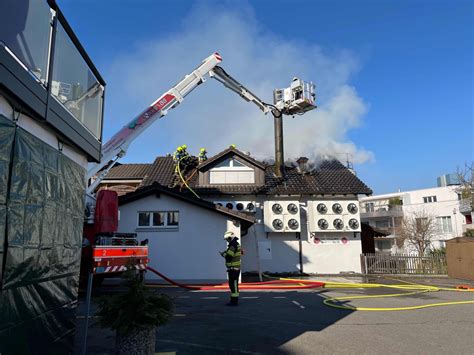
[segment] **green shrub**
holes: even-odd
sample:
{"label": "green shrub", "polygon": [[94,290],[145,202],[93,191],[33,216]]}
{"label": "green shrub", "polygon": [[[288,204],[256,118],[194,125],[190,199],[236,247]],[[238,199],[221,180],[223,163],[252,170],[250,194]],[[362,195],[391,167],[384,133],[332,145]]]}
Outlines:
{"label": "green shrub", "polygon": [[446,253],[446,249],[445,247],[441,247],[441,248],[434,249],[430,249],[429,254],[430,255],[445,255]]}
{"label": "green shrub", "polygon": [[122,334],[126,334],[133,330],[143,330],[165,324],[172,315],[173,305],[170,297],[166,295],[153,293],[137,278],[134,272],[127,272],[125,284],[128,288],[127,293],[101,297],[99,301],[99,309],[96,314],[99,318],[99,324],[103,327],[112,329]]}
{"label": "green shrub", "polygon": [[474,237],[474,229],[467,229],[469,230],[465,230],[467,231],[463,233],[463,236],[466,237]]}

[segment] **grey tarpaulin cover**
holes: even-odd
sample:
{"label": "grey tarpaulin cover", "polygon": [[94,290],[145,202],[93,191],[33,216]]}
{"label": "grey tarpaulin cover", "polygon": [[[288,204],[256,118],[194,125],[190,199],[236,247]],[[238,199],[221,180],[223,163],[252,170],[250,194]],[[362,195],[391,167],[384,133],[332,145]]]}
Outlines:
{"label": "grey tarpaulin cover", "polygon": [[0,306],[0,351],[2,355],[12,353],[72,353],[72,348],[80,262],[84,204],[84,183],[85,169],[64,155],[0,115]]}

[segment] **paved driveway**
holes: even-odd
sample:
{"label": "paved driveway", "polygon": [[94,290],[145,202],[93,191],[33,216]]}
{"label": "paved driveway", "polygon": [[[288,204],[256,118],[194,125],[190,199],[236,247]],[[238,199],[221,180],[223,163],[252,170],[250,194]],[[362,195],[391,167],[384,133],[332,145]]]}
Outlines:
{"label": "paved driveway", "polygon": [[[241,293],[241,304],[237,307],[225,307],[229,294],[225,292],[189,291],[176,288],[154,288],[175,298],[175,317],[165,326],[158,329],[156,352],[175,352],[180,354],[362,354],[390,353],[395,354],[474,354],[474,304],[431,308],[411,311],[377,312],[350,311],[331,308],[322,304],[323,298],[352,294],[356,295],[395,292],[401,291],[373,290],[333,290],[319,289],[295,291],[246,291]],[[370,307],[398,307],[450,301],[474,300],[474,293],[431,292],[422,294],[402,297],[351,301],[351,305]],[[113,353],[113,333],[99,328],[93,322],[89,331],[89,353]],[[417,278],[406,281],[452,286],[461,282],[445,278]],[[386,284],[398,281],[385,280]],[[362,281],[357,279],[347,279],[347,281]]]}

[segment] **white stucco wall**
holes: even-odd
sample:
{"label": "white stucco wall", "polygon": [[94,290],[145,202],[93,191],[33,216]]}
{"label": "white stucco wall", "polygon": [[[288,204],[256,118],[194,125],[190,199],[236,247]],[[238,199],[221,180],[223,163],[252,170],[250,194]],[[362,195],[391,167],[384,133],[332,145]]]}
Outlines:
{"label": "white stucco wall", "polygon": [[[307,230],[306,208],[308,200],[318,200],[325,199],[320,196],[316,197],[284,196],[267,196],[265,200],[299,200],[299,204],[302,211],[301,218],[301,238],[303,269],[304,273],[335,274],[342,272],[361,272],[360,255],[362,251],[361,246],[360,233],[355,234],[351,232],[319,233],[315,235],[324,242],[315,245]],[[207,199],[214,201],[255,201],[257,206],[256,212],[257,224],[249,230],[248,234],[242,238],[242,246],[244,250],[244,255],[242,259],[242,272],[258,271],[259,267],[261,271],[278,272],[300,272],[299,240],[296,233],[266,233],[263,223],[263,196],[247,195],[249,196],[235,196],[231,198],[227,197],[220,199],[213,197]],[[330,200],[344,199],[343,197],[331,196]],[[340,239],[346,238],[348,242],[344,245]]]}
{"label": "white stucco wall", "polygon": [[[158,198],[153,195],[120,206],[119,232],[136,232],[139,240],[149,239],[149,250],[150,266],[174,280],[211,281],[222,281],[227,279],[224,258],[218,253],[226,249],[226,245],[223,236],[228,227],[232,224],[232,220],[226,216],[162,194]],[[179,211],[179,227],[175,229],[150,229],[138,227],[138,211]],[[146,279],[160,279],[154,273],[147,272]],[[235,230],[240,234],[240,228],[234,226]]]}

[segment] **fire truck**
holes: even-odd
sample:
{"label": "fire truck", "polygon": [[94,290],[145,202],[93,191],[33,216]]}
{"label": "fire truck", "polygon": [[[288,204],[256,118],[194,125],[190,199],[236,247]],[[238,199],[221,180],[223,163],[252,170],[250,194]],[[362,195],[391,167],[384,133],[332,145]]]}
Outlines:
{"label": "fire truck", "polygon": [[130,144],[154,122],[163,117],[172,109],[176,108],[190,92],[206,81],[208,77],[215,79],[247,101],[253,103],[266,114],[271,112],[276,119],[281,119],[283,114],[290,115],[301,114],[315,108],[315,85],[295,77],[288,88],[274,90],[274,100],[273,104],[266,103],[259,98],[225,71],[219,64],[223,58],[217,53],[213,53],[208,57],[193,71],[187,75],[178,83],[156,100],[115,134],[103,147],[102,152],[101,163],[91,164],[86,176],[89,185],[86,190],[86,212],[81,269],[83,277],[89,271],[102,276],[94,278],[99,283],[104,276],[114,276],[130,267],[134,267],[143,275],[148,259],[148,247],[139,243],[134,233],[117,233],[118,217],[118,199],[116,193],[112,191],[102,190],[96,195],[96,191],[100,183],[120,158],[126,154]]}

